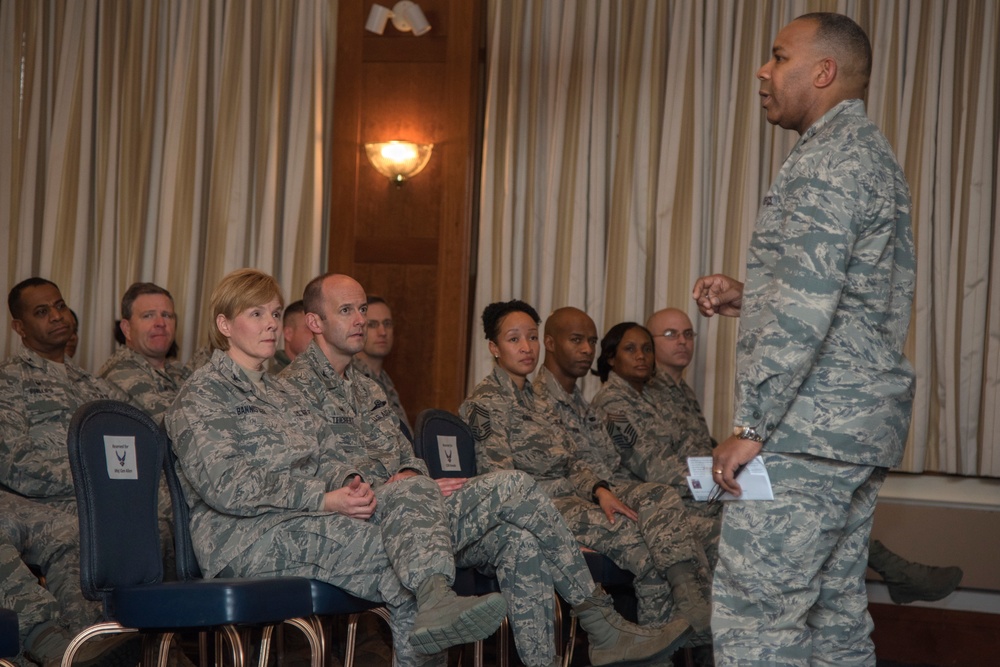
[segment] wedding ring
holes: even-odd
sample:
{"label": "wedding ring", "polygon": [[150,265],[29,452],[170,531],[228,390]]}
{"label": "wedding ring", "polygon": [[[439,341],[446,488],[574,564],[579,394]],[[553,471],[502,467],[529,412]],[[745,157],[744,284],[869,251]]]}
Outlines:
{"label": "wedding ring", "polygon": [[723,470],[719,469],[716,469],[712,471],[717,474],[723,474]]}

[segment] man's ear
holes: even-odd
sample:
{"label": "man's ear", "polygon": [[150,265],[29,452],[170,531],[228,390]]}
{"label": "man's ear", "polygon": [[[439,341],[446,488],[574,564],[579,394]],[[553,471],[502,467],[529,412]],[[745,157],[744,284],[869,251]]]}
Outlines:
{"label": "man's ear", "polygon": [[20,338],[24,338],[24,331],[23,322],[19,319],[13,319],[11,322],[11,327]]}
{"label": "man's ear", "polygon": [[318,314],[310,312],[307,312],[305,317],[307,326],[312,333],[317,334],[323,333],[322,322]]}
{"label": "man's ear", "polygon": [[543,339],[544,345],[546,352],[554,352],[555,345],[554,336],[550,334],[546,334]]}
{"label": "man's ear", "polygon": [[816,76],[814,82],[817,88],[826,88],[833,84],[837,77],[838,71],[838,66],[836,60],[831,57],[820,59]]}
{"label": "man's ear", "polygon": [[130,336],[131,325],[128,319],[122,319],[119,323],[119,327],[127,342]]}

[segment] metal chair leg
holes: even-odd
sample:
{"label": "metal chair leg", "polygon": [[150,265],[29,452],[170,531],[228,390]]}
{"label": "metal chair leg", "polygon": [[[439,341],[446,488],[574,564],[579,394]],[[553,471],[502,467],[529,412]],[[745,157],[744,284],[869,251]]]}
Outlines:
{"label": "metal chair leg", "polygon": [[[311,653],[311,667],[323,667],[323,643],[310,620],[303,618],[293,618],[285,621],[285,623],[299,629],[306,637],[310,647]],[[261,666],[266,667],[266,665]]]}

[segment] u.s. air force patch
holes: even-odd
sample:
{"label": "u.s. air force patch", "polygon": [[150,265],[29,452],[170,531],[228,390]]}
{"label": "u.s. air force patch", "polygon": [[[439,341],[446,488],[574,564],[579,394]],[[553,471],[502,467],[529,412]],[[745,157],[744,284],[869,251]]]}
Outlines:
{"label": "u.s. air force patch", "polygon": [[490,414],[487,409],[477,404],[474,404],[470,415],[469,424],[476,441],[483,441],[490,437],[492,433]]}
{"label": "u.s. air force patch", "polygon": [[637,439],[637,433],[624,415],[618,414],[612,414],[608,416],[606,428],[615,446],[620,449],[630,449],[634,447]]}

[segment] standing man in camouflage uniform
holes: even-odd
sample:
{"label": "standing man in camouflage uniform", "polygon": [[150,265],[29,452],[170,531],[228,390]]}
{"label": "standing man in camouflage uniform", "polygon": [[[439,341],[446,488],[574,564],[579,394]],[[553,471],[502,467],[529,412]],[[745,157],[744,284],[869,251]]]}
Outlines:
{"label": "standing man in camouflage uniform", "polygon": [[392,351],[394,340],[394,324],[389,306],[381,297],[369,295],[368,300],[368,312],[367,335],[364,349],[354,356],[352,363],[354,368],[380,385],[401,425],[405,426],[405,433],[412,437],[413,431],[392,380],[384,368],[385,359]]}
{"label": "standing man in camouflage uniform", "polygon": [[76,409],[89,401],[108,398],[127,401],[128,397],[104,380],[93,376],[66,359],[65,346],[73,330],[69,311],[57,285],[43,278],[30,278],[14,286],[7,297],[14,330],[20,337],[25,348],[0,365],[0,485],[20,495],[75,512],[75,496],[66,447],[68,425]]}
{"label": "standing man in camouflage uniform", "polygon": [[[673,647],[684,635],[688,624],[679,622],[664,630],[646,631],[624,621],[612,610],[608,596],[595,587],[575,540],[551,503],[526,475],[509,472],[466,478],[429,479],[425,462],[416,458],[378,384],[357,371],[350,360],[363,349],[370,316],[364,288],[348,276],[334,274],[317,277],[306,287],[304,299],[309,325],[315,335],[314,341],[280,376],[301,391],[334,433],[328,448],[332,462],[357,470],[374,489],[379,506],[371,520],[383,526],[382,537],[390,562],[437,573],[452,582],[455,564],[495,571],[509,607],[511,625],[522,662],[532,667],[554,664],[553,587],[571,604],[593,641],[591,657],[594,664],[647,657]],[[414,550],[413,524],[443,528],[440,545],[426,543]],[[382,506],[404,506],[407,518],[404,525],[384,516]]]}
{"label": "standing man in camouflage uniform", "polygon": [[733,477],[737,467],[761,453],[774,488],[774,501],[744,501],[727,503],[713,591],[713,627],[718,665],[875,665],[864,578],[875,499],[889,467],[900,462],[909,424],[915,376],[903,353],[913,297],[915,264],[908,185],[888,142],[865,114],[863,100],[871,70],[871,46],[862,28],[844,15],[820,13],[803,15],[781,29],[774,42],[771,59],[756,72],[768,121],[802,135],[762,202],[748,254],[745,286],[722,274],[699,278],[692,293],[703,315],[740,315],[733,434],[713,451],[714,478],[727,492],[741,492]]}
{"label": "standing man in camouflage uniform", "polygon": [[[698,400],[690,386],[683,379],[683,372],[692,360],[695,334],[691,321],[683,311],[672,307],[655,312],[647,321],[647,327],[654,335],[657,372],[646,388],[651,394],[661,413],[676,424],[679,432],[687,433],[714,448],[715,442],[711,437]],[[957,588],[963,575],[962,569],[956,566],[938,567],[910,561],[893,552],[878,540],[872,540],[868,556],[869,566],[881,575],[893,601],[901,604],[918,600],[932,601],[944,598]]]}
{"label": "standing man in camouflage uniform", "polygon": [[120,328],[126,341],[102,367],[98,374],[130,397],[130,402],[148,413],[158,423],[183,383],[191,375],[189,369],[167,356],[175,340],[177,318],[172,297],[167,290],[152,283],[133,283],[122,296]]}

